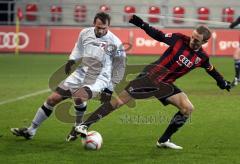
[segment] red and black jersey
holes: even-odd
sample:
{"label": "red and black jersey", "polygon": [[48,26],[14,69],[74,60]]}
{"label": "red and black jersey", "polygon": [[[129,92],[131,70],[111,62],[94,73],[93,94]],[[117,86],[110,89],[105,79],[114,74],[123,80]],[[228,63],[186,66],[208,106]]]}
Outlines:
{"label": "red and black jersey", "polygon": [[[209,74],[209,71],[213,70],[213,66],[210,64],[208,55],[206,53],[202,48],[196,51],[193,50],[189,47],[190,37],[179,33],[166,33],[166,34],[161,31],[154,28],[146,24],[144,28],[145,32],[154,39],[158,41],[166,43],[169,47],[168,48],[159,59],[144,69],[144,72],[148,74],[156,82],[162,81],[167,83],[171,83],[180,77],[186,74],[197,67],[201,67],[205,69]],[[216,78],[222,79],[222,76],[220,75]]]}

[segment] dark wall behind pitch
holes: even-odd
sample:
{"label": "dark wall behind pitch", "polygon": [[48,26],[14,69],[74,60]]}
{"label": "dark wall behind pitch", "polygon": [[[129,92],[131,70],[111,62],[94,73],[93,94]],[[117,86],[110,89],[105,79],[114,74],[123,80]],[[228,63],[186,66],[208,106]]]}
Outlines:
{"label": "dark wall behind pitch", "polygon": [[12,23],[14,20],[14,9],[15,3],[14,5],[14,0],[0,0],[0,24],[3,25],[7,25],[12,24]]}

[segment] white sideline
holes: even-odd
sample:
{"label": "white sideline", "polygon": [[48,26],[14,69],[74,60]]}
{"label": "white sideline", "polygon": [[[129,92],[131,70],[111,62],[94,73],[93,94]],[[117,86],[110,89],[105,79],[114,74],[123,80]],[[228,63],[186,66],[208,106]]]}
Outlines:
{"label": "white sideline", "polygon": [[2,105],[14,102],[25,99],[31,97],[45,93],[50,91],[50,89],[46,89],[42,90],[28,94],[18,97],[11,99],[10,99],[3,101],[0,102],[0,105]]}

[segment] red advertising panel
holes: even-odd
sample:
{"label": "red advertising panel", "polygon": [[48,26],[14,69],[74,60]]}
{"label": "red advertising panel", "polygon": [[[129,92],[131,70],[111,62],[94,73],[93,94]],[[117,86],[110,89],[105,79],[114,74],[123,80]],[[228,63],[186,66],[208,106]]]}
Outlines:
{"label": "red advertising panel", "polygon": [[73,48],[78,38],[79,34],[82,29],[80,28],[66,28],[68,27],[63,28],[59,27],[54,27],[56,28],[50,28],[50,43],[49,52],[52,53],[65,53],[69,54]]}
{"label": "red advertising panel", "polygon": [[119,37],[119,38],[122,42],[123,43],[129,43],[129,41],[131,34],[130,35],[131,31],[131,30],[123,28],[111,28],[110,31],[115,34],[115,35]]}
{"label": "red advertising panel", "polygon": [[[0,52],[14,52],[17,47],[20,52],[52,53],[65,53],[69,55],[75,44],[78,38],[80,32],[82,28],[75,27],[69,28],[71,27],[21,27],[17,36],[16,31],[15,26],[0,26]],[[128,49],[127,54],[138,55],[160,55],[169,47],[165,44],[157,41],[148,36],[144,31],[138,28],[111,28],[110,30],[120,38],[124,45],[124,47]],[[206,51],[209,55],[232,55],[236,48],[239,47],[239,43],[240,31],[238,30],[221,29],[213,30],[213,34],[211,38],[208,43],[203,46]],[[161,29],[168,37],[173,33],[182,33],[189,36],[191,35],[193,29]],[[17,37],[19,38],[19,43],[17,46]]]}
{"label": "red advertising panel", "polygon": [[131,39],[130,39],[133,34],[131,30],[126,29],[122,28],[111,28],[110,30],[121,40],[123,44],[122,47],[118,48],[121,49],[121,48],[127,51],[125,52],[128,54],[130,54],[131,53],[132,47]]}
{"label": "red advertising panel", "polygon": [[216,30],[216,36],[213,35],[214,38],[215,36],[216,42],[216,55],[232,55],[236,49],[237,48],[239,47],[240,31],[238,30]]}
{"label": "red advertising panel", "polygon": [[[44,27],[21,27],[19,32],[17,34],[14,26],[1,26],[0,29],[0,52],[14,52],[15,49],[18,48],[20,52],[45,52],[46,50],[45,46],[46,42],[46,28]],[[17,38],[19,38],[19,41],[17,41]]]}

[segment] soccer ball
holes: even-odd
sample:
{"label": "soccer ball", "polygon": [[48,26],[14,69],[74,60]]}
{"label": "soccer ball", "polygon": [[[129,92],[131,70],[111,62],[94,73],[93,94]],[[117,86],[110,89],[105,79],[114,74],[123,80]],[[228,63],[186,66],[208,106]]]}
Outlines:
{"label": "soccer ball", "polygon": [[103,141],[102,137],[100,133],[96,131],[90,131],[89,133],[88,131],[86,138],[84,138],[82,139],[82,143],[85,149],[92,150],[97,150],[101,148]]}

